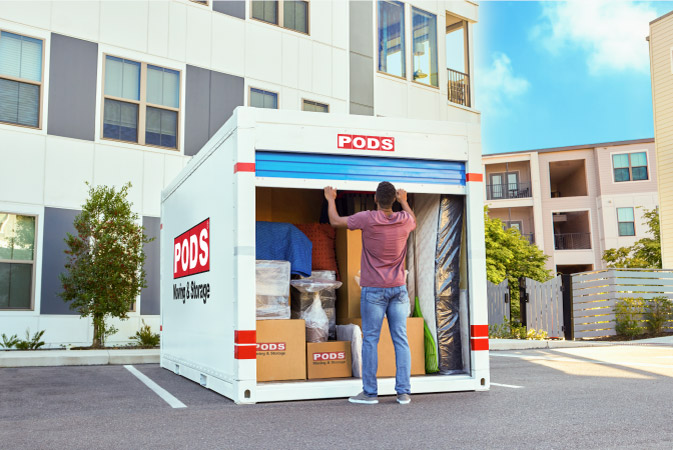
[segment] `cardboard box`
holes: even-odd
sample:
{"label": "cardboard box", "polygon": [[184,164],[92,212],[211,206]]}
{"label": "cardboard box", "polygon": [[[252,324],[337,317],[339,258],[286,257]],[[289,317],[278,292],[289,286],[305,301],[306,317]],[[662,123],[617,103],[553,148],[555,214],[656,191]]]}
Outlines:
{"label": "cardboard box", "polygon": [[336,240],[336,255],[338,264],[339,272],[343,286],[337,290],[337,297],[336,308],[337,320],[344,320],[350,318],[357,318],[361,317],[360,310],[360,288],[353,278],[360,270],[362,247],[362,235],[361,230],[349,230],[343,229],[337,229]]}
{"label": "cardboard box", "polygon": [[352,376],[351,349],[351,345],[350,341],[329,341],[320,343],[307,343],[306,359],[308,379],[346,378]]}
{"label": "cardboard box", "polygon": [[[423,318],[409,317],[407,320],[407,333],[411,356],[411,375],[425,375],[425,359]],[[378,364],[377,377],[394,377],[396,372],[395,356],[394,347],[388,324],[387,318],[384,318],[381,331],[378,347]],[[362,327],[362,318],[350,318],[341,323],[352,323]]]}
{"label": "cardboard box", "polygon": [[306,380],[306,353],[305,320],[289,320],[262,320],[256,322],[257,354],[257,381]]}

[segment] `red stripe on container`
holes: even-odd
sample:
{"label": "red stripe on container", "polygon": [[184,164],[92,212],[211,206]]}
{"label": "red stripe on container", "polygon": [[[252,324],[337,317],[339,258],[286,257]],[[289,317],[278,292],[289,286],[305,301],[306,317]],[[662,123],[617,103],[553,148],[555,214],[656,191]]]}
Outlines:
{"label": "red stripe on container", "polygon": [[256,330],[235,330],[235,344],[256,344]]}
{"label": "red stripe on container", "polygon": [[160,325],[160,332],[163,331],[163,327],[164,326]]}
{"label": "red stripe on container", "polygon": [[478,339],[471,339],[471,347],[472,351],[488,351],[489,349],[489,340],[487,339],[482,338]]}
{"label": "red stripe on container", "polygon": [[235,345],[235,355],[234,353],[235,358],[240,360],[245,359],[256,359],[256,345]]}
{"label": "red stripe on container", "polygon": [[471,335],[473,338],[484,337],[488,337],[488,325],[472,325],[471,328]]}
{"label": "red stripe on container", "polygon": [[483,182],[483,174],[479,173],[466,173],[466,181],[469,182]]}
{"label": "red stripe on container", "polygon": [[241,172],[255,172],[255,163],[236,163],[234,167],[234,173]]}

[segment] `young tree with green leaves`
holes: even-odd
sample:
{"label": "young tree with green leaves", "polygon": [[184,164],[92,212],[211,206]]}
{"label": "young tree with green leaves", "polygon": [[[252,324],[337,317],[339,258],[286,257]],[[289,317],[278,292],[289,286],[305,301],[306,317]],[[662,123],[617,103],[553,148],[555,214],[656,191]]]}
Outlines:
{"label": "young tree with green leaves", "polygon": [[545,263],[549,256],[544,254],[536,245],[532,244],[520,234],[519,230],[512,228],[506,230],[503,223],[500,219],[488,217],[488,209],[484,209],[485,231],[487,280],[497,284],[507,279],[509,284],[512,313],[515,318],[519,312],[519,278],[525,277],[542,282],[551,279],[550,271],[545,268]]}
{"label": "young tree with green leaves", "polygon": [[127,195],[132,184],[128,183],[118,190],[113,187],[101,186],[93,187],[89,185],[89,197],[82,208],[82,212],[75,218],[74,225],[77,235],[68,234],[65,240],[68,248],[64,251],[67,255],[66,272],[60,275],[63,290],[60,295],[70,308],[78,311],[81,317],[91,317],[93,322],[93,348],[98,348],[104,345],[106,337],[118,331],[107,322],[114,317],[124,320],[145,285],[145,273],[143,266],[145,259],[143,244],[150,242],[144,233],[144,228],[138,224],[139,216],[132,211]]}
{"label": "young tree with green leaves", "polygon": [[609,268],[661,268],[662,264],[661,255],[660,226],[658,207],[650,210],[644,209],[643,215],[649,231],[650,237],[643,238],[635,242],[633,246],[609,249],[604,252],[602,258],[606,263]]}

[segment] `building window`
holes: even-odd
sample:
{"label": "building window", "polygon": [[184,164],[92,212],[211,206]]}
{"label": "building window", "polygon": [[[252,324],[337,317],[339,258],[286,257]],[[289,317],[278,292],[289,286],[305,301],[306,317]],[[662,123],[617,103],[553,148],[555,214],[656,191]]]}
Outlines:
{"label": "building window", "polygon": [[105,76],[102,138],[173,149],[178,149],[178,130],[180,106],[180,72],[170,69],[107,55],[105,59]]}
{"label": "building window", "polygon": [[385,1],[378,1],[378,27],[379,41],[378,55],[379,59],[378,64],[378,70],[393,75],[406,78],[405,55],[404,10],[404,6],[402,3]]}
{"label": "building window", "polygon": [[278,95],[277,93],[261,90],[262,89],[250,88],[250,106],[258,108],[278,109]]}
{"label": "building window", "polygon": [[413,8],[412,22],[413,44],[413,80],[425,84],[438,87],[438,69],[437,46],[437,20],[435,15]]}
{"label": "building window", "polygon": [[614,154],[612,157],[613,162],[614,180],[616,182],[631,181],[648,180],[647,157],[646,152],[637,152],[639,153],[621,154]]}
{"label": "building window", "polygon": [[619,236],[635,236],[634,215],[634,210],[631,206],[626,208],[617,208],[618,224],[618,232]]}
{"label": "building window", "polygon": [[40,109],[42,93],[43,47],[42,40],[2,31],[0,35],[0,122],[36,128],[40,128]]}
{"label": "building window", "polygon": [[36,232],[36,217],[30,216],[18,215],[0,212],[0,309],[32,309],[33,276],[35,256],[34,252]]}
{"label": "building window", "polygon": [[308,100],[303,100],[302,110],[305,111],[316,112],[329,113],[329,105],[316,102]]}
{"label": "building window", "polygon": [[281,26],[296,31],[307,34],[309,33],[309,5],[308,1],[302,0],[252,0],[252,18],[268,23]]}

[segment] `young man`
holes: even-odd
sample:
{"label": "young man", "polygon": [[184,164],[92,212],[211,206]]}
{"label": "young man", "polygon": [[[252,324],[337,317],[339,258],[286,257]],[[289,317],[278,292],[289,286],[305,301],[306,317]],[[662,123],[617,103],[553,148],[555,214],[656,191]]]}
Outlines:
{"label": "young man", "polygon": [[[375,195],[376,211],[363,211],[347,217],[340,217],[335,206],[336,190],[331,187],[325,187],[324,193],[328,203],[328,213],[331,226],[352,229],[361,229],[363,247],[361,259],[361,309],[363,338],[362,357],[363,392],[348,400],[353,403],[374,404],[378,403],[376,374],[378,365],[377,347],[384,316],[387,316],[396,356],[396,383],[397,401],[401,404],[410,404],[410,377],[411,361],[406,329],[407,318],[410,310],[409,300],[406,284],[404,266],[407,250],[407,238],[416,226],[415,216],[408,204],[406,191],[400,189],[396,191],[394,186],[388,182],[380,182]],[[404,211],[393,212],[392,207],[396,199]]]}

